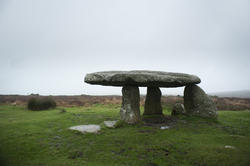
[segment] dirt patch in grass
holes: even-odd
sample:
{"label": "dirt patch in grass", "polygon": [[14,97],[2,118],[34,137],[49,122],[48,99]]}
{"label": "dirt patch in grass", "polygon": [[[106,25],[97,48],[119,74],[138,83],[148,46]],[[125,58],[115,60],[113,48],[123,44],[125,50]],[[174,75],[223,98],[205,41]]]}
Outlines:
{"label": "dirt patch in grass", "polygon": [[143,118],[144,125],[148,126],[157,127],[157,128],[163,126],[171,126],[171,127],[175,125],[177,123],[178,119],[177,117],[166,115],[162,115],[160,116],[148,116]]}

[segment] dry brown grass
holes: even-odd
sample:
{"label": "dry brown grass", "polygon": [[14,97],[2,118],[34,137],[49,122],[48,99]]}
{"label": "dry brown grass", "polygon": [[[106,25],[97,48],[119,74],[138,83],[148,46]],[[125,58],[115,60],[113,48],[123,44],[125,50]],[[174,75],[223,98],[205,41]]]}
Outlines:
{"label": "dry brown grass", "polygon": [[[70,107],[75,106],[90,106],[94,104],[121,104],[122,98],[121,96],[94,96],[84,95],[81,95],[77,96],[50,96],[51,97],[55,100],[58,106]],[[212,97],[215,102],[218,108],[218,110],[245,110],[250,109],[250,99],[236,98],[228,98]],[[26,105],[29,99],[35,96],[33,95],[24,96],[22,95],[0,95],[0,105],[10,104],[15,105]],[[179,102],[179,103],[183,103],[183,97],[181,96],[162,96],[162,104],[171,107],[176,103]],[[145,96],[141,96],[141,100],[139,104],[144,105],[145,100]],[[40,98],[48,97],[48,96],[36,96]]]}

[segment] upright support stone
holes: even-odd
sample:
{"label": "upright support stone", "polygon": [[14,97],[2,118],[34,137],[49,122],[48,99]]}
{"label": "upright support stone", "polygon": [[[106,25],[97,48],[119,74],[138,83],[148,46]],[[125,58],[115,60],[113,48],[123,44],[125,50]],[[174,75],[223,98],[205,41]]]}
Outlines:
{"label": "upright support stone", "polygon": [[143,115],[162,115],[161,97],[161,95],[162,95],[160,90],[159,87],[147,87],[147,93],[145,102],[144,111]]}
{"label": "upright support stone", "polygon": [[194,84],[192,84],[186,86],[184,92],[184,104],[187,114],[192,115],[200,116],[203,117],[216,118],[217,116],[217,109],[212,99],[198,86]]}
{"label": "upright support stone", "polygon": [[140,101],[139,88],[135,86],[124,86],[122,89],[122,106],[120,112],[121,119],[126,122],[130,124],[134,124],[140,121]]}

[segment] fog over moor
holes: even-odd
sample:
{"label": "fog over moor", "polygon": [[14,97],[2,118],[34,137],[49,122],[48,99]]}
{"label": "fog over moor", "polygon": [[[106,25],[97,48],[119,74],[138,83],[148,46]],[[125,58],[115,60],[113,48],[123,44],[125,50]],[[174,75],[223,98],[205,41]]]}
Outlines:
{"label": "fog over moor", "polygon": [[[186,0],[172,1],[158,0],[154,1],[146,0],[105,0],[88,0],[84,1],[78,0],[71,1],[63,0],[44,0],[40,1],[28,0],[0,0],[0,94],[23,94],[38,93],[44,95],[77,95],[81,94],[102,95],[121,94],[121,87],[106,87],[84,83],[85,74],[93,72],[109,70],[152,70],[172,72],[179,72],[197,75],[201,78],[200,86],[207,92],[232,91],[250,89],[250,0],[216,0],[204,1]],[[183,88],[162,89],[162,94],[182,94]],[[141,88],[141,93],[145,94],[147,88]]]}

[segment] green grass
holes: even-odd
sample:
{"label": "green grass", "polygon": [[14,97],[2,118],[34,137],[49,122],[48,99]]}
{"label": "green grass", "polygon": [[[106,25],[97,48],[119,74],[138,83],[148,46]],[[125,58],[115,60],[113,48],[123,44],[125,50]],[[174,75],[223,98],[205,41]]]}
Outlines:
{"label": "green grass", "polygon": [[[218,121],[193,117],[187,117],[181,116],[177,122],[172,128],[160,131],[159,127],[145,126],[143,124],[133,125],[122,125],[120,128],[112,129],[103,128],[99,134],[83,134],[68,130],[70,126],[85,124],[102,124],[104,120],[112,120],[119,119],[119,105],[95,105],[91,107],[79,107],[65,108],[67,113],[60,113],[60,109],[49,110],[45,111],[29,111],[25,108],[16,106],[0,106],[0,165],[21,166],[69,166],[73,165],[102,166],[122,165],[145,166],[167,165],[174,166],[183,165],[191,166],[195,165],[200,166],[215,166],[213,165],[228,166],[234,165],[241,166],[246,166],[250,165],[250,111],[219,111],[219,116]],[[235,149],[226,149],[224,145],[230,145],[236,147]],[[164,107],[164,114],[171,114],[168,109]]]}

